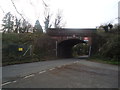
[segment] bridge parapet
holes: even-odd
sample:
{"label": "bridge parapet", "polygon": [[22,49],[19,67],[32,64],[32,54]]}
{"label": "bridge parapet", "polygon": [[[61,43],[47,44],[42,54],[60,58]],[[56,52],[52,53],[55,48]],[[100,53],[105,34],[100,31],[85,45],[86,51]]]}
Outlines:
{"label": "bridge parapet", "polygon": [[88,44],[91,44],[92,37],[94,34],[95,32],[96,34],[96,29],[95,28],[91,29],[93,28],[88,29],[90,28],[86,29],[88,28],[84,29],[79,29],[65,28],[58,28],[60,29],[54,28],[49,28],[47,31],[47,33],[50,37],[51,35],[51,39],[52,38],[59,42],[70,39],[77,39],[84,40],[84,37],[87,37],[89,41]]}
{"label": "bridge parapet", "polygon": [[51,36],[75,36],[73,35],[78,36],[92,36],[96,31],[96,29],[95,28],[91,29],[93,28],[87,29],[88,28],[84,29],[79,29],[65,28],[58,28],[60,29],[54,28],[50,28],[47,30],[47,34]]}

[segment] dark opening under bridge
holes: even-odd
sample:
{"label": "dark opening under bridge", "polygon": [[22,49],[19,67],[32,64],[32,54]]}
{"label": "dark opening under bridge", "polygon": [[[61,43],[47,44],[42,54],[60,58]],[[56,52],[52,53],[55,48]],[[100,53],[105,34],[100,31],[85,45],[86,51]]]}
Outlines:
{"label": "dark opening under bridge", "polygon": [[[51,38],[56,40],[56,56],[61,57],[67,58],[72,57],[72,47],[77,44],[82,43],[87,43],[89,45],[90,49],[91,49],[92,41],[93,43],[94,34],[96,33],[96,29],[94,28],[86,28],[82,29],[68,28],[49,28],[47,31],[47,33]],[[89,50],[89,56],[91,51],[91,50]]]}

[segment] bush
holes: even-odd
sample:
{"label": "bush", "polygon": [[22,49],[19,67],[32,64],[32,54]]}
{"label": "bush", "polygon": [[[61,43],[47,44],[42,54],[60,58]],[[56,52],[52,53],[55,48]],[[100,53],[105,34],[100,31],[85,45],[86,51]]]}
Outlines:
{"label": "bush", "polygon": [[[23,33],[19,34],[15,33],[6,33],[2,35],[2,59],[3,63],[8,64],[20,63],[27,62],[31,62],[35,61],[46,60],[51,58],[55,58],[55,41],[50,38],[50,37],[45,34],[37,33]],[[23,55],[29,47],[31,44],[32,46],[32,56],[30,56],[30,51],[29,49],[25,56],[23,56]],[[19,52],[18,49],[18,47],[22,47],[24,49],[23,52]]]}
{"label": "bush", "polygon": [[117,59],[120,58],[119,52],[120,50],[120,36],[114,36],[112,37],[111,35],[111,37],[103,46],[100,52],[101,55],[105,57],[108,57],[115,60],[119,60]]}
{"label": "bush", "polygon": [[113,28],[113,29],[106,33],[104,32],[98,32],[95,38],[94,39],[92,45],[93,43],[92,49],[93,53],[94,51],[93,56],[97,57],[95,56],[100,56],[97,58],[101,58],[99,57],[103,58],[107,58],[109,60],[113,60],[118,61],[120,57],[119,53],[120,49],[120,38],[119,34],[120,28]]}
{"label": "bush", "polygon": [[46,35],[42,35],[41,37],[37,38],[34,42],[34,53],[40,60],[40,58],[44,58],[52,56],[55,57],[55,41],[48,36]]}

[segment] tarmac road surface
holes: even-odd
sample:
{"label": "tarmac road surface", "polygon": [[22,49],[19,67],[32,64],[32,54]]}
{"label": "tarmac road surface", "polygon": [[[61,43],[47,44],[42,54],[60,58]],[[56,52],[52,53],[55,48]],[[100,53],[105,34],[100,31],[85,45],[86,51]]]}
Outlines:
{"label": "tarmac road surface", "polygon": [[74,59],[70,58],[72,59],[64,59],[53,61],[47,61],[31,63],[14,65],[8,66],[3,67],[3,82],[1,86],[4,88],[118,88],[118,67],[114,65],[103,64],[94,62],[88,61],[84,59]]}

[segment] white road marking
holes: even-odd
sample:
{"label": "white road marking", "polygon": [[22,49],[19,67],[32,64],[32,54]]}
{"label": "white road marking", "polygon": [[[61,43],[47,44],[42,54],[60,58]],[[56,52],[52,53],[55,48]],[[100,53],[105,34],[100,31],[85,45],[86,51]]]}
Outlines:
{"label": "white road marking", "polygon": [[76,61],[73,63],[78,63],[80,61]]}
{"label": "white road marking", "polygon": [[54,70],[56,68],[50,68],[52,69],[48,69],[50,70]]}
{"label": "white road marking", "polygon": [[46,72],[45,70],[40,72],[38,73],[40,74]]}
{"label": "white road marking", "polygon": [[1,84],[1,86],[3,86],[11,83],[13,82],[8,82]]}
{"label": "white road marking", "polygon": [[14,83],[18,81],[13,81],[13,83]]}
{"label": "white road marking", "polygon": [[25,76],[24,79],[34,76],[34,74],[30,74],[32,75]]}

